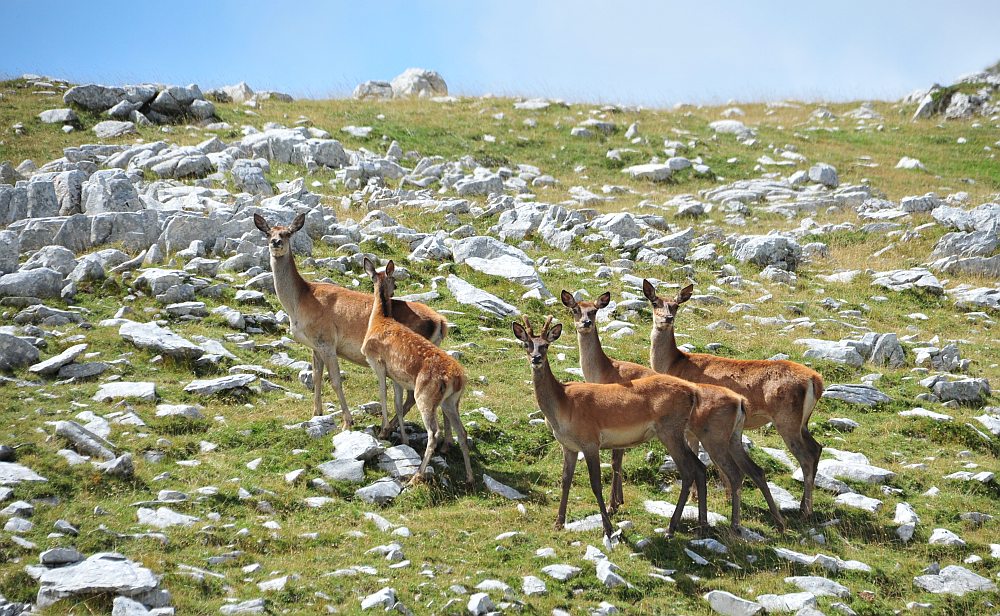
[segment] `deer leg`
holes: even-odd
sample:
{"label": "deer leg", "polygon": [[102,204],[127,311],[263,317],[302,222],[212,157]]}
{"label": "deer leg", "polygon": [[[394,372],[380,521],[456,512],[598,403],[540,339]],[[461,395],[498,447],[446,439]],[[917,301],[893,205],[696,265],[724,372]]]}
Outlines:
{"label": "deer leg", "polygon": [[[402,405],[403,389],[399,384],[393,381],[394,397],[394,406],[396,413],[396,421],[400,434],[402,444],[408,444],[408,438],[405,427],[405,423],[403,419]],[[384,429],[386,431],[391,432],[391,426],[388,425],[387,412],[386,410]]]}
{"label": "deer leg", "polygon": [[599,449],[584,452],[585,460],[588,469],[591,487],[597,501],[599,508],[606,537],[610,537],[614,532],[605,504],[602,489],[601,469]]}
{"label": "deer leg", "polygon": [[610,503],[608,510],[610,515],[614,516],[619,507],[624,504],[623,489],[623,468],[624,449],[616,449],[612,451],[612,482]]}
{"label": "deer leg", "polygon": [[684,508],[688,500],[692,482],[686,478],[682,478],[681,483],[681,489],[679,494],[677,503],[674,510],[667,530],[666,537],[671,538],[674,536],[676,529],[680,523]]}
{"label": "deer leg", "polygon": [[822,448],[813,438],[806,428],[798,425],[789,425],[793,422],[783,422],[775,421],[775,427],[794,456],[799,463],[803,472],[803,479],[804,487],[800,510],[802,516],[807,517],[812,515],[812,498],[819,458]]}
{"label": "deer leg", "polygon": [[731,443],[730,448],[733,459],[743,473],[749,477],[762,493],[768,505],[771,514],[779,531],[783,532],[786,526],[784,520],[767,484],[766,477],[763,469],[752,460],[743,448],[741,440],[734,438],[735,443]]}
{"label": "deer leg", "polygon": [[708,530],[707,515],[707,492],[706,469],[705,465],[701,462],[696,453],[693,452],[689,449],[685,449],[688,458],[691,472],[694,476],[694,485],[698,490],[698,512],[699,526],[698,535],[705,536]]}
{"label": "deer leg", "polygon": [[[689,449],[697,456],[700,451],[700,441],[697,435],[691,430],[685,430],[685,440]],[[693,484],[692,485],[690,498],[695,501],[698,501],[699,497],[699,492],[697,486]],[[678,469],[680,469],[680,465],[678,463]]]}
{"label": "deer leg", "polygon": [[313,401],[314,411],[313,415],[318,416],[323,415],[322,396],[322,390],[324,375],[324,363],[319,353],[314,348],[312,358],[313,380]]}
{"label": "deer leg", "polygon": [[738,530],[741,522],[741,507],[742,471],[725,445],[707,447],[709,454],[720,471],[720,476],[726,480],[731,501],[731,525],[734,530]]}
{"label": "deer leg", "polygon": [[387,438],[391,435],[388,431],[387,391],[387,385],[386,381],[387,377],[385,365],[375,359],[370,359],[369,363],[378,380],[379,388],[379,399],[382,418],[381,429],[379,434],[379,438]]}
{"label": "deer leg", "polygon": [[447,439],[450,435],[450,429],[449,424],[454,426],[458,434],[458,443],[463,455],[463,460],[467,476],[467,484],[471,486],[474,482],[474,478],[471,465],[467,434],[459,415],[458,405],[460,401],[460,395],[453,394],[452,396],[442,402],[442,406],[445,426],[442,430]]}
{"label": "deer leg", "polygon": [[[417,473],[411,480],[411,484],[421,483],[426,477],[426,469],[430,459],[434,454],[437,443],[439,431],[436,412],[436,408],[440,400],[426,394],[417,396],[416,404],[422,416],[427,432],[427,442],[423,457]],[[419,382],[416,389],[421,389]]]}
{"label": "deer leg", "polygon": [[561,482],[561,495],[555,528],[560,531],[564,526],[569,493],[577,460],[577,452],[571,451],[563,445],[563,466]]}
{"label": "deer leg", "polygon": [[803,426],[801,430],[802,437],[809,449],[809,455],[811,466],[808,480],[805,484],[803,500],[804,507],[803,512],[805,515],[812,516],[813,494],[818,466],[823,447],[811,434],[807,427]]}
{"label": "deer leg", "polygon": [[[350,410],[344,393],[338,357],[335,353],[327,355],[324,359],[331,384],[336,392],[341,406],[344,429],[349,430],[353,426],[353,422]],[[314,373],[314,382],[316,378],[316,373]],[[318,376],[322,379],[322,373]]]}
{"label": "deer leg", "polygon": [[672,537],[680,521],[692,485],[698,486],[699,491],[698,508],[699,532],[703,533],[707,527],[707,510],[705,476],[705,467],[689,447],[683,434],[671,426],[661,424],[657,430],[658,435],[677,464],[682,478],[682,483],[680,495],[668,529],[667,536]]}

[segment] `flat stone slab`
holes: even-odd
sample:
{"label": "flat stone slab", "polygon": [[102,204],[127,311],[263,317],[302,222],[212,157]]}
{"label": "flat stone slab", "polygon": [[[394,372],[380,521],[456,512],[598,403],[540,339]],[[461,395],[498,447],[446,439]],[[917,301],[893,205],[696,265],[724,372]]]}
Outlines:
{"label": "flat stone slab", "polygon": [[106,402],[124,399],[135,399],[143,401],[153,401],[156,399],[155,386],[153,382],[132,382],[116,381],[102,384],[97,392],[92,399],[99,402]]}
{"label": "flat stone slab", "polygon": [[152,322],[142,323],[128,321],[119,327],[119,335],[139,348],[162,354],[176,359],[191,360],[201,357],[205,352],[202,348],[171,331]]}
{"label": "flat stone slab", "polygon": [[944,290],[939,280],[929,270],[918,268],[906,270],[894,270],[875,273],[873,277],[872,285],[882,287],[894,291],[918,290],[926,291],[935,295],[942,295]]}
{"label": "flat stone slab", "polygon": [[20,464],[13,462],[0,462],[0,485],[6,486],[13,485],[26,481],[31,482],[44,482],[48,479],[39,475],[29,468]]}
{"label": "flat stone slab", "polygon": [[[388,473],[394,478],[405,479],[414,476],[417,472],[422,460],[419,454],[411,447],[407,445],[399,445],[386,449],[378,458],[378,468]],[[430,464],[426,470],[431,471]]]}
{"label": "flat stone slab", "polygon": [[368,503],[383,505],[391,501],[400,494],[402,490],[402,486],[397,480],[390,478],[383,478],[369,485],[359,489],[355,493],[356,497]]}
{"label": "flat stone slab", "polygon": [[364,462],[360,460],[346,459],[338,459],[322,463],[316,467],[324,476],[327,479],[338,481],[359,482],[363,482],[365,477],[364,470]]}
{"label": "flat stone slab", "polygon": [[257,380],[256,375],[246,374],[234,374],[212,379],[192,381],[184,387],[184,391],[206,396],[213,395],[224,391],[228,391],[245,387]]}
{"label": "flat stone slab", "polygon": [[[672,517],[676,505],[663,501],[646,500],[643,504],[646,511],[650,513],[668,518]],[[685,505],[681,518],[688,521],[698,521],[698,511],[697,506]],[[715,512],[707,511],[707,518],[708,524],[713,527],[721,523],[726,523],[729,519]]]}
{"label": "flat stone slab", "polygon": [[780,511],[797,511],[800,507],[799,499],[794,496],[791,492],[780,486],[771,482],[767,482],[770,491]]}
{"label": "flat stone slab", "polygon": [[593,514],[583,518],[566,523],[564,527],[565,530],[573,532],[584,532],[604,529],[603,528],[603,522],[600,514]]}
{"label": "flat stone slab", "polygon": [[994,582],[963,567],[955,565],[945,566],[937,575],[924,575],[915,577],[913,581],[914,585],[922,589],[935,594],[950,594],[960,596],[970,592],[983,591],[993,591],[997,588]]}
{"label": "flat stone slab", "polygon": [[834,384],[829,386],[824,391],[821,397],[841,400],[853,404],[870,407],[881,403],[892,402],[891,397],[880,391],[876,388],[870,385],[864,384]]}
{"label": "flat stone slab", "polygon": [[799,592],[780,595],[772,594],[759,595],[756,599],[757,603],[761,604],[768,613],[779,612],[797,612],[802,609],[808,607],[815,607],[817,603],[816,597],[811,592]]}
{"label": "flat stone slab", "polygon": [[817,596],[833,596],[845,599],[851,597],[851,591],[845,586],[837,582],[824,577],[814,576],[791,576],[784,579],[786,583],[794,584],[803,591],[811,593]]}
{"label": "flat stone slab", "polygon": [[728,616],[755,616],[766,613],[764,607],[758,603],[744,599],[726,591],[717,590],[713,590],[702,596],[709,604],[714,612]]}
{"label": "flat stone slab", "polygon": [[566,581],[575,577],[581,572],[581,568],[566,564],[553,564],[542,568],[542,572],[556,580],[562,581]]}
{"label": "flat stone slab", "polygon": [[835,573],[844,570],[854,571],[871,572],[871,567],[863,562],[852,560],[845,561],[839,558],[828,556],[824,554],[809,555],[801,553],[785,548],[771,548],[776,556],[787,561],[808,566],[819,565],[828,570]]}
{"label": "flat stone slab", "polygon": [[897,412],[900,417],[914,417],[930,419],[930,420],[938,422],[948,422],[953,420],[952,416],[927,410],[922,408],[915,408],[910,410]]}
{"label": "flat stone slab", "polygon": [[895,473],[873,465],[832,460],[820,460],[817,471],[829,477],[872,484],[880,484],[885,483],[895,477]]}
{"label": "flat stone slab", "polygon": [[521,314],[518,308],[494,295],[476,287],[453,274],[448,276],[446,282],[448,289],[459,303],[473,306],[484,312],[499,318],[505,318]]}
{"label": "flat stone slab", "polygon": [[871,513],[875,513],[882,508],[882,501],[859,494],[851,492],[838,495],[835,499],[835,503],[839,505],[860,509]]}
{"label": "flat stone slab", "polygon": [[172,510],[166,507],[160,507],[155,510],[148,508],[142,508],[138,509],[137,514],[139,523],[143,525],[161,529],[177,526],[190,526],[199,520],[200,518],[179,513]]}
{"label": "flat stone slab", "polygon": [[106,460],[115,460],[115,446],[110,442],[74,421],[60,421],[55,423],[55,434],[71,442],[78,452]]}
{"label": "flat stone slab", "polygon": [[338,460],[369,460],[383,453],[384,448],[376,438],[368,433],[356,431],[343,431],[335,435],[332,439],[334,448],[333,457]]}
{"label": "flat stone slab", "polygon": [[43,376],[50,376],[58,373],[62,367],[72,362],[88,348],[87,344],[83,343],[72,346],[66,349],[62,352],[50,358],[35,364],[29,367],[29,372]]}
{"label": "flat stone slab", "polygon": [[204,419],[204,415],[202,414],[200,405],[170,404],[160,404],[156,406],[155,417],[180,417],[195,421]]}
{"label": "flat stone slab", "polygon": [[488,475],[484,474],[483,478],[485,485],[490,492],[511,500],[519,500],[527,497],[515,489],[500,482],[494,479]]}
{"label": "flat stone slab", "polygon": [[152,571],[135,563],[118,553],[103,552],[95,554],[78,563],[45,571],[38,578],[40,586],[37,599],[37,607],[47,607],[62,599],[105,594],[133,597],[139,596],[154,590],[158,587],[158,578]]}
{"label": "flat stone slab", "polygon": [[111,366],[104,362],[87,362],[85,363],[72,363],[65,365],[58,370],[58,377],[61,379],[88,379],[99,375],[108,370]]}

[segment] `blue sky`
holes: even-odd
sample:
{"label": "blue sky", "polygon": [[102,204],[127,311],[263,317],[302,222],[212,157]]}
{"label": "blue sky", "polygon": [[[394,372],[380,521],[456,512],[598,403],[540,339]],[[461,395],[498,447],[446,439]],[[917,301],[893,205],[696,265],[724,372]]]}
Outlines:
{"label": "blue sky", "polygon": [[245,80],[256,89],[277,89],[303,97],[343,96],[364,79],[389,79],[411,65],[439,70],[453,93],[546,96],[582,101],[667,105],[677,102],[725,102],[795,98],[809,100],[892,99],[935,82],[945,83],[1000,60],[1000,2],[991,0],[945,3],[922,0],[900,1],[667,1],[428,1],[368,0],[336,2],[172,0],[167,2],[0,0],[4,34],[0,39],[0,76],[33,72],[83,82],[119,83],[149,81],[216,86]]}

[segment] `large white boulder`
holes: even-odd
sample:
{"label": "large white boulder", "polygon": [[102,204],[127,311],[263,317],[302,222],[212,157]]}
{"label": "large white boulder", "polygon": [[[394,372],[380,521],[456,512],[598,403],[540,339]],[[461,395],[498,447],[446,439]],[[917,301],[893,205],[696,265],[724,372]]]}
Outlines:
{"label": "large white boulder", "polygon": [[434,71],[418,68],[410,68],[394,78],[391,82],[392,93],[395,98],[412,97],[431,97],[448,95],[448,87],[441,75]]}

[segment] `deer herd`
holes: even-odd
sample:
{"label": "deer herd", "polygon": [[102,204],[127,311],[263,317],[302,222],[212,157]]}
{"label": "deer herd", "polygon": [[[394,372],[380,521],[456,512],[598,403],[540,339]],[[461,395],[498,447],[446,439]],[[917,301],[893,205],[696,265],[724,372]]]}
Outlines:
{"label": "deer herd", "polygon": [[[569,492],[578,458],[584,459],[606,537],[614,535],[610,518],[624,502],[622,468],[625,450],[657,438],[667,448],[681,476],[681,491],[666,534],[672,537],[690,495],[697,499],[699,531],[707,530],[706,468],[696,453],[703,447],[717,467],[731,499],[731,525],[739,530],[741,486],[746,475],[763,494],[778,530],[783,531],[786,524],[771,494],[763,470],[748,456],[742,441],[743,431],[771,423],[802,467],[804,487],[800,510],[805,517],[812,514],[812,494],[822,446],[810,434],[807,422],[823,390],[822,376],[804,365],[782,360],[743,360],[682,351],[675,342],[674,322],[680,306],[692,297],[693,285],[686,286],[673,299],[660,298],[651,282],[644,279],[642,291],[653,310],[649,367],[611,358],[604,352],[598,332],[598,312],[610,305],[611,293],[600,295],[595,302],[580,301],[564,290],[560,299],[572,315],[585,382],[559,382],[548,362],[548,349],[562,334],[563,326],[548,316],[537,333],[526,318],[511,324],[513,333],[528,355],[536,401],[564,455],[556,528],[564,526]],[[415,404],[427,429],[427,445],[413,482],[423,482],[430,457],[453,444],[452,431],[457,433],[468,484],[474,483],[467,434],[458,409],[468,380],[462,365],[439,346],[449,330],[445,317],[423,304],[393,299],[395,263],[390,259],[382,272],[366,257],[363,268],[374,284],[371,296],[332,284],[306,281],[298,272],[292,253],[292,235],[303,227],[306,216],[299,214],[289,226],[272,226],[257,213],[253,221],[267,239],[276,294],[289,319],[291,338],[313,350],[313,414],[323,414],[322,391],[324,368],[339,400],[345,431],[354,425],[341,382],[339,358],[371,367],[378,380],[382,439],[398,430],[400,442],[409,442],[403,417]],[[600,450],[612,449],[612,482],[608,506],[603,497]],[[390,419],[387,407],[387,378],[393,382],[395,417]],[[439,405],[443,414],[440,424],[436,412]]]}

